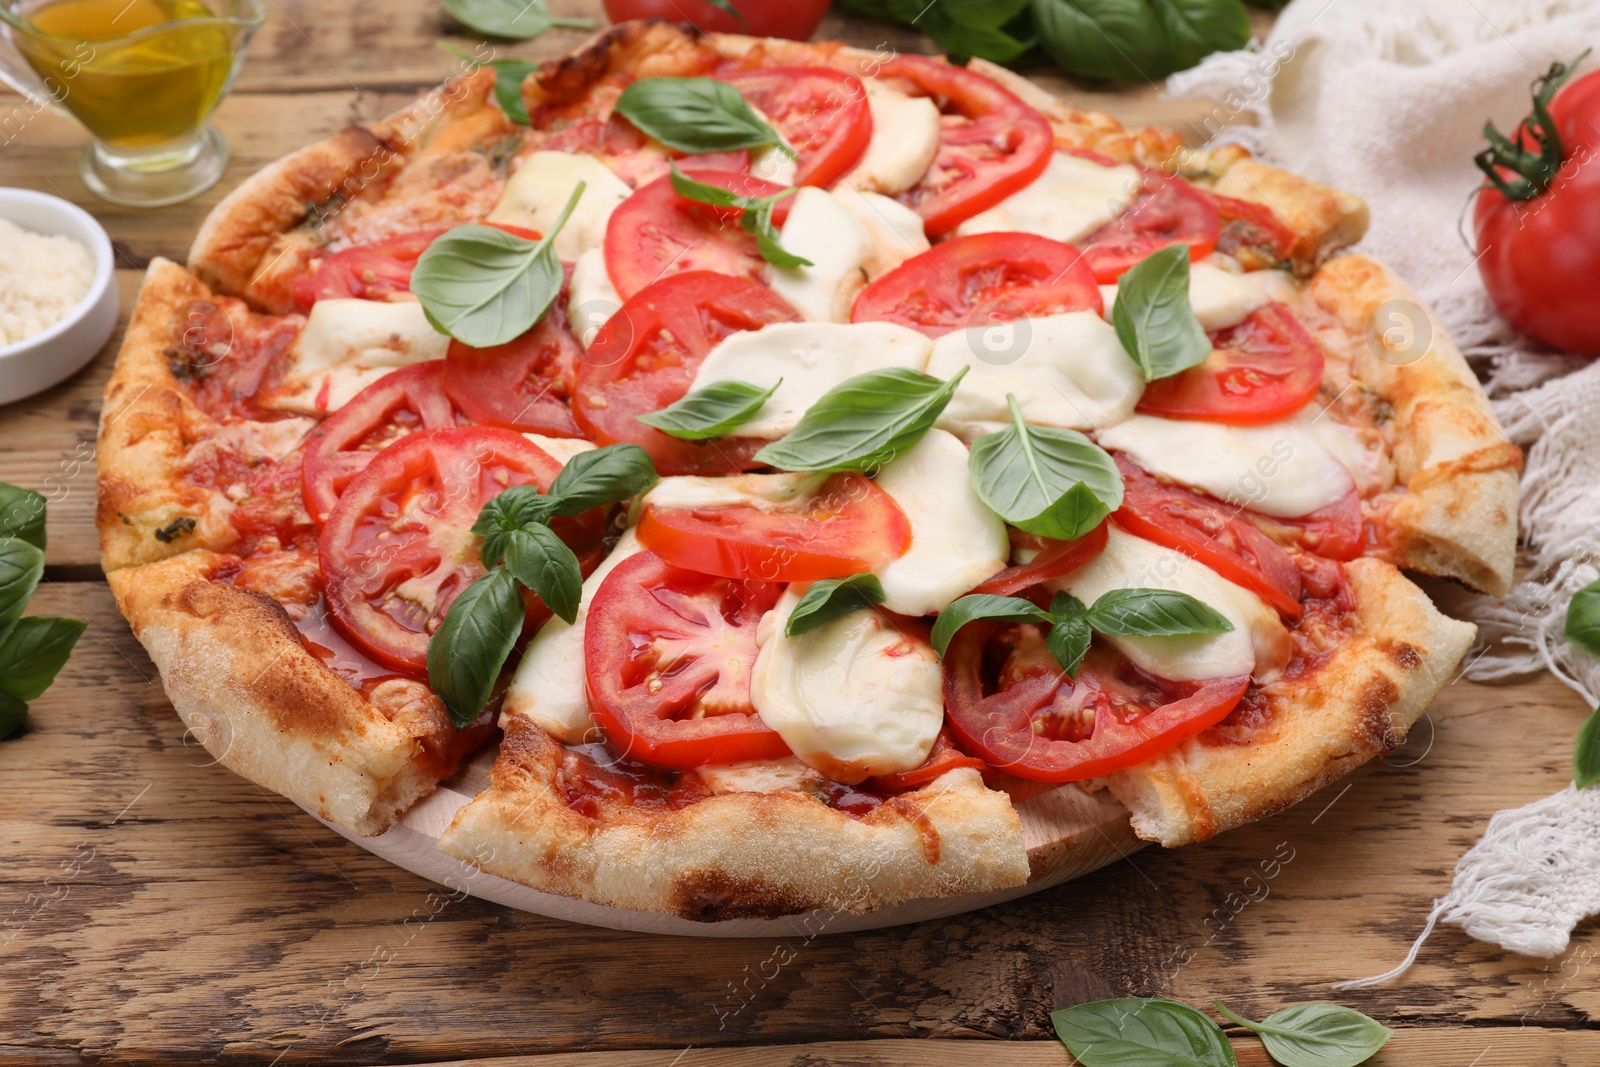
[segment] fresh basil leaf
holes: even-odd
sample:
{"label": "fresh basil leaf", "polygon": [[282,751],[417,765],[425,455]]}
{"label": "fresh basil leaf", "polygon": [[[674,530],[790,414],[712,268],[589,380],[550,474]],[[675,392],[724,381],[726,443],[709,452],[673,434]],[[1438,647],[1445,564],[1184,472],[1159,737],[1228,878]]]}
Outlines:
{"label": "fresh basil leaf", "polygon": [[969,479],[981,500],[1010,524],[1031,533],[1062,540],[1074,540],[1096,527],[1112,511],[1121,506],[1123,495],[1122,477],[1111,457],[1082,434],[1074,431],[1026,424],[1014,396],[1007,395],[1013,424],[1005,430],[980,436],[973,442],[969,459]]}
{"label": "fresh basil leaf", "polygon": [[42,550],[47,547],[45,522],[46,518],[46,502],[44,497],[36,492],[6,483],[0,483],[0,537],[17,537]]}
{"label": "fresh basil leaf", "polygon": [[938,419],[968,368],[963,367],[946,382],[910,369],[892,368],[859,374],[832,388],[814,403],[787,436],[759,450],[754,459],[788,471],[836,472],[874,470],[917,442]]}
{"label": "fresh basil leaf", "polygon": [[1144,588],[1110,590],[1098,598],[1088,611],[1088,621],[1095,630],[1112,637],[1153,637],[1216,634],[1232,631],[1235,627],[1225,616],[1191,595],[1171,590]]}
{"label": "fresh basil leaf", "polygon": [[538,69],[539,64],[525,60],[514,59],[481,60],[456,48],[447,42],[441,41],[437,43],[441,49],[474,68],[485,67],[493,69],[496,73],[495,95],[501,110],[515,123],[526,126],[532,124],[521,94],[521,85],[528,75]]}
{"label": "fresh basil leaf", "polygon": [[761,119],[732,85],[709,77],[649,77],[632,82],[618,97],[614,109],[641,131],[672,148],[688,153],[699,154],[771,146],[793,155],[777,131]]}
{"label": "fresh basil leaf", "polygon": [[550,496],[555,498],[553,515],[570,516],[636,496],[653,486],[659,480],[652,460],[645,450],[634,444],[616,444],[575,454],[567,463],[550,487]]}
{"label": "fresh basil leaf", "polygon": [[581,593],[582,576],[578,560],[573,552],[549,526],[533,523],[507,534],[504,555],[504,566],[518,582],[535,592],[555,614],[571,625],[576,619]]}
{"label": "fresh basil leaf", "polygon": [[1051,616],[1024,598],[986,594],[968,594],[956,600],[938,614],[929,640],[937,654],[943,658],[950,642],[961,628],[971,622],[985,620],[1011,622],[1051,622]]}
{"label": "fresh basil leaf", "polygon": [[434,328],[474,348],[488,348],[509,342],[533,327],[552,306],[564,281],[564,272],[552,244],[585,190],[585,183],[579,182],[554,226],[536,243],[491,226],[474,224],[454,227],[434,241],[418,260],[409,285]]}
{"label": "fresh basil leaf", "polygon": [[670,183],[678,194],[693,201],[721,208],[740,209],[739,225],[744,231],[756,237],[759,251],[767,261],[780,268],[789,268],[813,265],[811,261],[788,252],[781,244],[779,236],[772,222],[773,207],[777,202],[795,194],[797,190],[791,187],[769,197],[746,197],[712,184],[698,181],[685,175],[673,164],[670,169]]}
{"label": "fresh basil leaf", "polygon": [[1578,731],[1573,755],[1574,779],[1577,788],[1588,788],[1600,780],[1600,708],[1587,718]]}
{"label": "fresh basil leaf", "polygon": [[934,9],[939,10],[953,22],[967,28],[1000,29],[1029,7],[1029,0],[942,0]]}
{"label": "fresh basil leaf", "polygon": [[1099,80],[1153,82],[1194,64],[1208,52],[1242,48],[1250,36],[1248,14],[1241,0],[1032,0],[1032,19],[1043,49],[1054,62],[1078,77]]}
{"label": "fresh basil leaf", "polygon": [[1118,283],[1118,290],[1113,309],[1113,322],[1119,339],[1148,382],[1169,377],[1205,361],[1213,348],[1189,301],[1189,248],[1181,242],[1156,251],[1123,274]]}
{"label": "fresh basil leaf", "polygon": [[1566,615],[1564,635],[1567,640],[1592,653],[1600,656],[1600,580],[1586,586],[1576,592],[1570,600]]}
{"label": "fresh basil leaf", "polygon": [[1258,1024],[1230,1011],[1220,1000],[1215,1002],[1216,1010],[1233,1022],[1254,1032],[1260,1037],[1270,1056],[1283,1067],[1356,1067],[1377,1053],[1395,1032],[1357,1010],[1329,1003],[1310,1003],[1295,1005],[1272,1014]]}
{"label": "fresh basil leaf", "polygon": [[713,382],[702,389],[693,391],[659,411],[637,416],[638,420],[674,437],[685,440],[704,440],[728,434],[754,417],[781,383],[781,379],[767,390],[743,381],[731,380]]}
{"label": "fresh basil leaf", "polygon": [[26,720],[28,706],[25,702],[8,692],[0,689],[0,740],[8,739],[20,731]]}
{"label": "fresh basil leaf", "polygon": [[509,536],[526,525],[547,523],[555,513],[557,504],[556,499],[540,491],[535,485],[510,486],[486,503],[470,531],[484,539],[480,549],[480,558],[486,568],[497,566],[504,557]]}
{"label": "fresh basil leaf", "polygon": [[808,632],[851,612],[883,603],[887,596],[879,579],[871,574],[859,574],[837,579],[826,579],[813,582],[794,609],[785,625],[785,635],[792,637]]}
{"label": "fresh basil leaf", "polygon": [[1052,600],[1049,613],[1053,624],[1046,636],[1047,647],[1069,677],[1075,676],[1090,646],[1092,635],[1087,609],[1080,599],[1066,592],[1056,592]]}
{"label": "fresh basil leaf", "polygon": [[1153,5],[1162,27],[1167,63],[1173,71],[1190,69],[1212,52],[1244,48],[1251,36],[1249,14],[1242,0],[1157,0]]}
{"label": "fresh basil leaf", "polygon": [[[951,55],[953,61],[963,62],[975,56],[997,63],[1011,63],[1027,53],[1037,42],[1033,39],[1019,39],[999,27],[968,24],[952,13],[945,10],[945,3],[939,3],[930,7],[916,25]],[[978,3],[967,6],[988,6]],[[993,5],[1002,8],[1011,5]]]}
{"label": "fresh basil leaf", "polygon": [[444,702],[458,729],[473,722],[487,703],[499,675],[524,625],[525,607],[517,581],[506,568],[494,568],[462,591],[451,605],[442,624],[429,641],[427,661],[430,685]]}
{"label": "fresh basil leaf", "polygon": [[550,15],[545,0],[442,0],[445,10],[462,25],[488,36],[525,40],[535,37],[553,27],[584,29],[594,28],[594,21],[587,19],[557,18]]}
{"label": "fresh basil leaf", "polygon": [[43,573],[44,556],[39,548],[19,538],[2,538],[0,542],[0,642],[21,617]]}
{"label": "fresh basil leaf", "polygon": [[86,626],[86,622],[76,619],[45,617],[26,617],[19,619],[0,645],[0,689],[23,701],[35,700],[46,691],[69,656]]}
{"label": "fresh basil leaf", "polygon": [[705,0],[705,2],[737,18],[742,25],[748,28],[748,22],[744,15],[735,8],[730,0]]}
{"label": "fresh basil leaf", "polygon": [[1209,1017],[1187,1005],[1165,999],[1120,998],[1087,1003],[1050,1013],[1052,1023],[1059,1037],[1083,1067],[1238,1067],[1231,1045],[1221,1030]]}

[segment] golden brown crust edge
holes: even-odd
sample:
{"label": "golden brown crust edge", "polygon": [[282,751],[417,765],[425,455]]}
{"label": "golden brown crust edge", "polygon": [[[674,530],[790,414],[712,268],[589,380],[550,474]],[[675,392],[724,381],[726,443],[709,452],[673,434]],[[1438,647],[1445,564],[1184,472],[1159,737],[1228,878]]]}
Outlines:
{"label": "golden brown crust edge", "polygon": [[110,572],[108,580],[119,607],[160,672],[166,693],[185,724],[212,756],[228,769],[309,809],[322,818],[363,836],[380,833],[437,783],[421,756],[423,730],[391,719],[310,655],[282,607],[267,597],[209,580],[231,558],[199,550],[166,560]]}
{"label": "golden brown crust edge", "polygon": [[[1390,404],[1394,415],[1386,434],[1400,483],[1407,487],[1395,502],[1387,523],[1392,553],[1401,566],[1427,574],[1458,579],[1476,590],[1503,596],[1512,583],[1517,532],[1520,452],[1504,435],[1479,382],[1443,326],[1412,289],[1382,263],[1364,255],[1347,254],[1326,263],[1309,282],[1306,297],[1337,319],[1353,345],[1352,374]],[[1376,313],[1388,302],[1396,302],[1398,320],[1378,323]],[[1427,348],[1416,342],[1422,330],[1427,330]]]}
{"label": "golden brown crust edge", "polygon": [[942,897],[1021,886],[1030,878],[1020,821],[1007,795],[986,789],[976,771],[961,768],[914,792],[895,798],[857,819],[799,793],[732,793],[711,797],[678,810],[600,821],[581,815],[564,804],[553,787],[561,751],[536,725],[515,719],[508,724],[490,787],[459,811],[438,845],[443,852],[535,889],[627,909],[669,914],[699,921],[782,916],[823,908],[863,912],[927,897]]}
{"label": "golden brown crust edge", "polygon": [[1346,565],[1356,604],[1356,632],[1308,677],[1288,682],[1271,695],[1272,720],[1245,745],[1229,745],[1196,738],[1154,761],[1108,777],[1111,793],[1132,811],[1132,825],[1140,837],[1171,847],[1195,842],[1282,811],[1364,763],[1395,748],[1453,674],[1475,635],[1475,626],[1443,616],[1424,593],[1389,564],[1362,558]]}

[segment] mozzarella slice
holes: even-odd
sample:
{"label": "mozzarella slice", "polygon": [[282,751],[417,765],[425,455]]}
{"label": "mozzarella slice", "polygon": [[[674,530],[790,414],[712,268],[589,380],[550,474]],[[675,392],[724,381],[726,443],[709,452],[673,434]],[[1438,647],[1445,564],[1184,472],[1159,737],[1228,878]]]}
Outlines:
{"label": "mozzarella slice", "polygon": [[597,740],[588,701],[583,647],[587,615],[595,593],[604,579],[616,566],[642,549],[633,530],[626,531],[608,556],[583,582],[576,621],[570,625],[557,616],[550,619],[529,642],[504,697],[500,721],[503,727],[511,718],[529,719],[557,740],[573,745]]}
{"label": "mozzarella slice", "polygon": [[622,300],[609,277],[602,248],[592,248],[578,256],[573,271],[569,289],[568,318],[571,328],[585,348],[589,347],[599,330],[621,307]]}
{"label": "mozzarella slice", "polygon": [[826,791],[829,782],[823,775],[793,757],[774,760],[747,761],[733,764],[704,766],[697,768],[697,773],[714,794],[739,793],[763,793],[791,791],[819,794]]}
{"label": "mozzarella slice", "polygon": [[906,260],[929,250],[930,246],[921,216],[900,202],[878,193],[865,192],[847,183],[841,183],[830,192],[835,200],[854,216],[870,234],[874,252],[864,265],[869,281],[897,267]]}
{"label": "mozzarella slice", "polygon": [[1004,522],[980,500],[971,485],[968,472],[968,450],[955,436],[937,428],[929,430],[919,442],[882,468],[875,484],[893,498],[909,520],[913,541],[906,553],[875,571],[884,588],[886,609],[903,615],[924,616],[944,609],[949,603],[1006,566],[1011,551]]}
{"label": "mozzarella slice", "polygon": [[921,371],[926,365],[932,345],[929,339],[916,331],[890,323],[831,324],[817,323],[781,323],[731,335],[710,351],[698,369],[691,389],[700,389],[715,381],[741,380],[764,388],[782,382],[752,420],[737,428],[740,436],[776,439],[792,430],[806,410],[830,389],[849,378],[873,370],[897,367]]}
{"label": "mozzarella slice", "polygon": [[1117,422],[1131,415],[1144,389],[1143,377],[1122,346],[1113,328],[1093,312],[1086,311],[1022,319],[948,333],[935,341],[926,373],[948,379],[964,367],[971,367],[936,424],[967,440],[1010,424],[1007,393],[1015,395],[1026,420],[1040,425],[1086,430]]}
{"label": "mozzarella slice", "polygon": [[930,98],[908,96],[875,79],[863,79],[874,131],[861,160],[838,184],[854,186],[865,192],[895,195],[915,186],[936,158],[940,142],[940,111]]}
{"label": "mozzarella slice", "polygon": [[751,702],[765,723],[782,737],[799,760],[837,782],[855,784],[871,776],[913,769],[928,758],[943,722],[942,669],[923,634],[906,634],[876,610],[857,610],[793,638],[783,632],[805,586],[792,586],[758,625],[758,652],[751,678]]}
{"label": "mozzarella slice", "polygon": [[1099,443],[1106,448],[1123,452],[1148,472],[1205,492],[1236,505],[1281,518],[1298,518],[1340,500],[1355,488],[1350,472],[1303,427],[1290,420],[1257,427],[1241,427],[1209,422],[1171,420],[1137,414],[1123,422],[1098,432]]}
{"label": "mozzarella slice", "polygon": [[582,438],[558,438],[532,433],[523,433],[524,437],[544,451],[564,466],[576,455],[583,452],[595,450],[597,447],[594,443]]}
{"label": "mozzarella slice", "polygon": [[721,477],[699,476],[671,476],[663,478],[634,503],[629,520],[634,523],[644,507],[651,505],[664,508],[707,508],[727,506],[746,506],[765,511],[779,510],[813,494],[828,480],[829,474],[785,473],[772,474],[745,474]]}
{"label": "mozzarella slice", "polygon": [[556,223],[579,181],[585,183],[585,190],[553,244],[561,260],[574,261],[584,252],[602,246],[611,212],[633,191],[598,158],[590,155],[541,150],[524,157],[506,184],[499,201],[488,216],[488,221],[518,226],[545,233]]}
{"label": "mozzarella slice", "polygon": [[[1205,330],[1210,331],[1225,329],[1237,325],[1258,308],[1277,299],[1272,293],[1276,292],[1275,278],[1264,277],[1282,275],[1276,271],[1259,271],[1241,274],[1226,270],[1203,261],[1191,265],[1189,293],[1191,307]],[[1106,320],[1110,320],[1118,288],[1116,284],[1100,285]]]}
{"label": "mozzarella slice", "polygon": [[1151,588],[1177,591],[1193,596],[1225,616],[1235,629],[1221,634],[1168,637],[1128,637],[1106,638],[1138,666],[1156,676],[1180,682],[1251,674],[1262,680],[1285,665],[1291,651],[1289,635],[1277,613],[1256,594],[1232,583],[1189,556],[1122,531],[1116,524],[1109,524],[1106,550],[1081,569],[1048,585],[1055,590],[1065,589],[1088,605],[1112,589]]}
{"label": "mozzarella slice", "polygon": [[1127,164],[1105,165],[1063,152],[1055,152],[1040,177],[999,204],[961,223],[955,231],[958,236],[990,232],[1026,232],[1068,243],[1076,242],[1119,217],[1142,187],[1139,170]]}
{"label": "mozzarella slice", "polygon": [[356,299],[324,299],[314,304],[304,327],[288,353],[288,368],[282,384],[267,401],[269,407],[320,415],[336,411],[367,386],[399,367],[445,357],[450,339],[432,328],[420,304],[414,301],[385,302]]}
{"label": "mozzarella slice", "polygon": [[1365,497],[1391,489],[1396,482],[1394,465],[1385,448],[1381,432],[1374,427],[1363,429],[1347,425],[1338,421],[1314,401],[1295,415],[1292,422],[1311,436],[1349,471],[1359,492]]}
{"label": "mozzarella slice", "polygon": [[806,186],[792,198],[792,206],[781,231],[782,245],[791,253],[811,261],[812,265],[789,268],[767,267],[768,285],[810,322],[847,323],[854,298],[866,281],[866,264],[873,259],[877,251],[871,234],[856,217],[825,190]]}

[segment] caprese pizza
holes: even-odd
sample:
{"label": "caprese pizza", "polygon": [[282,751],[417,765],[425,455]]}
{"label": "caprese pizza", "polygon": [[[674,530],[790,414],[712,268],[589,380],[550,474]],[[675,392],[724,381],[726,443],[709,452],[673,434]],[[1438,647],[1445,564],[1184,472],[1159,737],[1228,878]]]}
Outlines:
{"label": "caprese pizza", "polygon": [[[510,115],[489,68],[466,72],[380,124],[352,127],[263,169],[211,212],[184,267],[152,263],[108,389],[100,433],[99,530],[111,586],[185,722],[222,763],[355,834],[380,834],[478,751],[498,745],[490,784],[456,816],[439,847],[526,886],[609,905],[706,919],[882,905],[1022,885],[1094,842],[1027,839],[1017,806],[1042,795],[1112,797],[1142,839],[1181,846],[1277,811],[1399,742],[1462,659],[1474,629],[1441,615],[1404,569],[1501,594],[1511,581],[1519,463],[1459,352],[1400,280],[1373,259],[1340,252],[1366,225],[1363,203],[1227,149],[1186,151],[1176,135],[1073,109],[1001,67],[627,23],[529,76]],[[1372,328],[1394,300],[1413,310],[1412,337]]]}

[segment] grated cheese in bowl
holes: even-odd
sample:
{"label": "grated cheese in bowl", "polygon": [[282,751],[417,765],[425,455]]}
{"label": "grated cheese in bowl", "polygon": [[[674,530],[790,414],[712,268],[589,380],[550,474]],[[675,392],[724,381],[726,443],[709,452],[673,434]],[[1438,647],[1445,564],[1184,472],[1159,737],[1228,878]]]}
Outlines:
{"label": "grated cheese in bowl", "polygon": [[35,233],[0,218],[0,349],[49,329],[64,318],[86,297],[95,276],[95,265],[89,249],[70,237]]}

